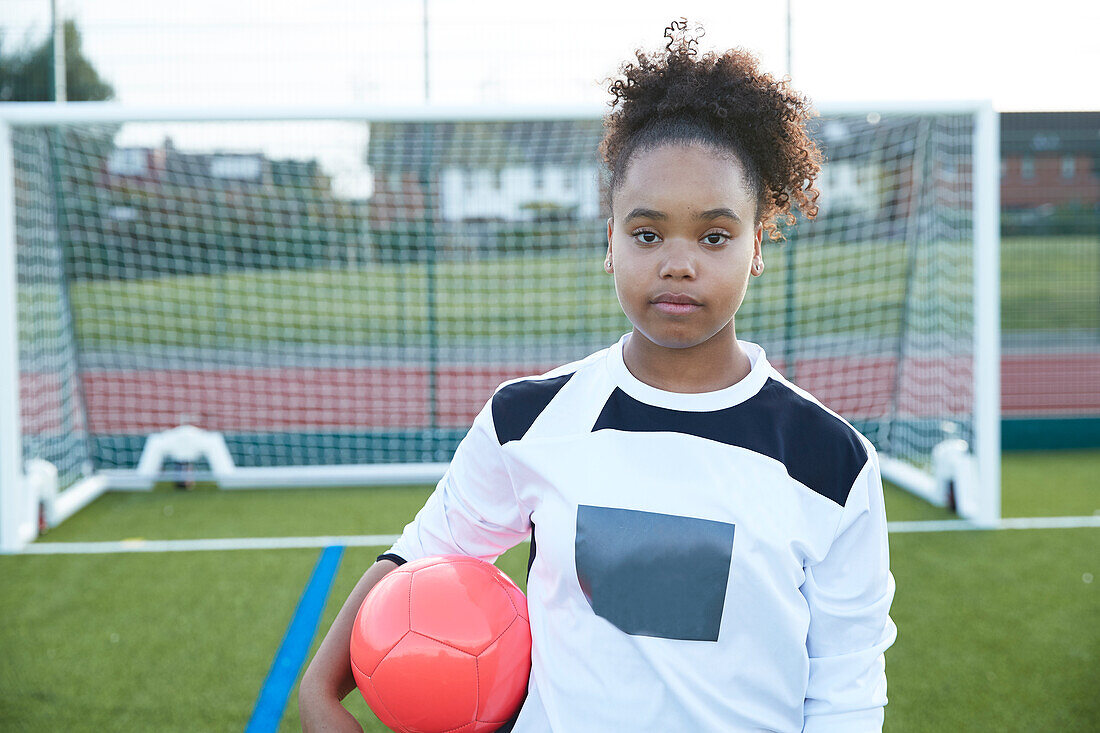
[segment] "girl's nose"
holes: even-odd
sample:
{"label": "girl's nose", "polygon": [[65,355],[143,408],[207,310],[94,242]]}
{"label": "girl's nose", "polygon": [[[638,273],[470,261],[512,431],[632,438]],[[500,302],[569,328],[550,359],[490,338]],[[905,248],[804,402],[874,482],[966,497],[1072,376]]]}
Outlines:
{"label": "girl's nose", "polygon": [[686,245],[676,242],[668,242],[665,256],[662,262],[659,275],[663,278],[682,279],[695,277],[695,265],[690,249],[690,245]]}

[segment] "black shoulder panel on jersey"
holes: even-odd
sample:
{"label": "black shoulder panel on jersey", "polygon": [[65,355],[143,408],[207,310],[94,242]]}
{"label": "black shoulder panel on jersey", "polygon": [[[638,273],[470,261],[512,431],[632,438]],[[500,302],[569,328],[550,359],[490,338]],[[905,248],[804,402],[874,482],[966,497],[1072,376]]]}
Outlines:
{"label": "black shoulder panel on jersey", "polygon": [[679,432],[747,449],[773,458],[783,463],[789,475],[812,490],[842,506],[846,503],[849,490],[868,459],[868,453],[854,431],[841,420],[770,377],[758,393],[744,402],[728,408],[707,412],[680,411],[649,405],[634,399],[618,388],[612,392],[592,430],[610,429],[635,432]]}
{"label": "black shoulder panel on jersey", "polygon": [[536,419],[545,409],[574,373],[570,373],[559,377],[537,380],[526,380],[513,383],[502,388],[493,396],[491,409],[497,437],[500,445],[522,438]]}

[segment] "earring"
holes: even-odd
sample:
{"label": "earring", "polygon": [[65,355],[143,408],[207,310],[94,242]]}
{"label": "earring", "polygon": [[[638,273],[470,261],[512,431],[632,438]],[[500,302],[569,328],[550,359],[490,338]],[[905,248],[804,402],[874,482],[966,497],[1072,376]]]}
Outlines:
{"label": "earring", "polygon": [[604,266],[607,271],[610,272],[612,271],[612,263],[610,258],[609,258],[605,260]]}
{"label": "earring", "polygon": [[758,276],[762,274],[764,267],[764,262],[760,259],[755,259],[752,264],[752,274]]}

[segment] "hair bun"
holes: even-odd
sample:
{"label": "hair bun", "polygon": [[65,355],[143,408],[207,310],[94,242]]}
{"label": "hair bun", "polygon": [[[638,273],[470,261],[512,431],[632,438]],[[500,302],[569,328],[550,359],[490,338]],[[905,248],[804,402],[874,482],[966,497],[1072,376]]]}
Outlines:
{"label": "hair bun", "polygon": [[792,203],[808,218],[816,217],[818,192],[814,185],[821,163],[821,153],[805,127],[813,115],[809,100],[791,89],[787,80],[778,80],[760,69],[757,57],[738,47],[721,53],[699,52],[698,45],[705,32],[701,26],[690,27],[686,18],[672,21],[663,33],[668,40],[663,51],[652,53],[636,50],[636,63],[625,63],[609,86],[611,111],[605,119],[605,136],[599,149],[611,173],[610,193],[615,194],[634,152],[668,142],[701,142],[733,153],[743,162],[758,200],[757,221],[763,223],[772,239],[782,239],[779,223],[793,223]]}

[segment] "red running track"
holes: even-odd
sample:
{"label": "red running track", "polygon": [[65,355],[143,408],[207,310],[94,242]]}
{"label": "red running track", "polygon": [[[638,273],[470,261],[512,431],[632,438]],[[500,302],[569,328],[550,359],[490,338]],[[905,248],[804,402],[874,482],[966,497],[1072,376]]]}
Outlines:
{"label": "red running track", "polygon": [[[81,376],[90,429],[95,434],[144,434],[172,428],[186,422],[221,432],[272,432],[417,428],[428,426],[466,428],[499,383],[511,378],[544,372],[556,365],[532,365],[528,367],[447,367],[436,370],[434,420],[428,369],[416,367],[218,369],[214,370],[91,370]],[[1100,415],[1100,354],[1040,355],[1006,355],[1002,361],[1002,409],[1004,415]],[[837,358],[799,360],[796,371],[798,383],[835,411],[853,420],[891,414],[897,361],[891,358]],[[961,415],[969,410],[971,376],[967,361],[952,363],[908,362],[896,410],[907,417]],[[58,375],[24,374],[21,380],[23,430],[29,434],[56,432],[62,428],[64,411]]]}

